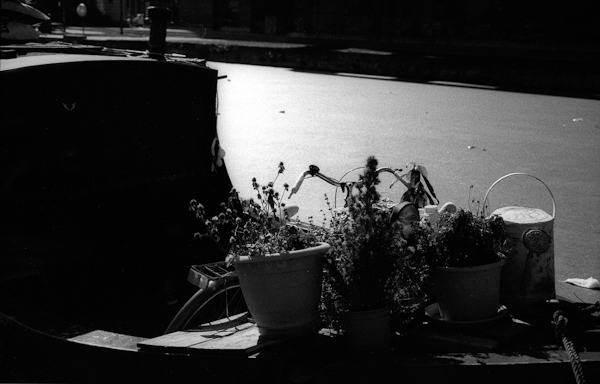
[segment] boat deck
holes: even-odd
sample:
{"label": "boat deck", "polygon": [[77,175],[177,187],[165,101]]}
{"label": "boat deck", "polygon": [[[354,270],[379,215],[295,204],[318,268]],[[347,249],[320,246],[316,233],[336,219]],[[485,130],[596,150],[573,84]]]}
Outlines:
{"label": "boat deck", "polygon": [[[351,356],[344,351],[343,337],[333,337],[330,331],[326,329],[311,335],[288,340],[270,340],[260,337],[257,326],[244,315],[226,322],[195,330],[179,331],[148,339],[108,333],[104,331],[95,331],[69,339],[73,342],[92,344],[128,349],[142,354],[159,355],[168,354],[200,359],[207,362],[214,358],[227,357],[248,361],[257,360],[289,365],[287,376],[292,381],[297,381],[298,377],[309,378],[311,382],[328,382],[342,378],[351,382],[357,382],[359,378],[370,381],[381,375],[382,380],[387,375],[401,375],[425,382],[434,381],[440,377],[461,377],[461,382],[471,382],[463,377],[468,371],[474,382],[505,382],[508,373],[521,375],[515,382],[524,382],[542,374],[558,380],[568,379],[575,382],[568,353],[547,338],[549,329],[539,324],[534,324],[507,314],[492,323],[481,326],[446,325],[433,321],[413,329],[405,335],[396,334],[391,353],[386,356]],[[586,347],[578,351],[588,383],[600,378],[600,348],[589,348],[598,344],[600,333],[586,334]]]}
{"label": "boat deck", "polygon": [[[261,337],[256,326],[244,315],[198,329],[175,332],[150,338],[118,333],[100,329],[76,327],[56,322],[39,314],[6,316],[0,312],[0,338],[6,359],[0,359],[0,380],[34,382],[173,382],[197,381],[200,376],[203,383],[248,382],[286,383],[290,382],[337,383],[389,382],[390,377],[402,378],[402,382],[439,383],[441,378],[445,382],[478,383],[530,383],[535,380],[564,383],[575,382],[570,358],[554,337],[555,326],[548,321],[538,321],[500,311],[497,318],[478,324],[448,324],[432,316],[425,316],[424,321],[394,334],[391,352],[383,356],[354,356],[347,352],[343,335],[338,337],[328,328],[309,335],[286,340],[271,340]],[[587,382],[600,382],[600,318],[592,316],[589,331],[573,333],[573,337]],[[31,325],[49,324],[44,332]],[[581,324],[581,320],[571,316],[572,324]],[[8,369],[8,375],[2,376],[3,365]]]}

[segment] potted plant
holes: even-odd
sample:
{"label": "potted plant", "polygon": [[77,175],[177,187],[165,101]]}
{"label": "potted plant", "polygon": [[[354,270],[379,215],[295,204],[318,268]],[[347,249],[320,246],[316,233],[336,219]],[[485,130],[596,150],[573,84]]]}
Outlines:
{"label": "potted plant", "polygon": [[445,321],[457,322],[486,320],[496,316],[500,307],[499,300],[500,275],[508,249],[506,245],[507,235],[505,224],[500,216],[493,215],[487,218],[465,209],[459,209],[454,213],[445,212],[441,214],[436,225],[426,224],[421,226],[415,232],[416,246],[417,252],[425,258],[431,267],[430,279],[432,291],[438,302],[441,318]]}
{"label": "potted plant", "polygon": [[331,246],[326,261],[322,306],[323,314],[329,325],[343,333],[350,351],[361,353],[381,353],[389,350],[391,339],[391,314],[407,293],[407,286],[412,285],[419,288],[423,280],[419,278],[414,281],[407,279],[406,269],[416,258],[402,237],[402,226],[400,222],[391,220],[392,211],[388,207],[383,205],[376,187],[380,180],[376,172],[378,161],[373,157],[369,157],[366,166],[356,186],[357,193],[349,197],[347,212],[333,214],[328,230],[324,233],[324,238]]}
{"label": "potted plant", "polygon": [[[330,245],[318,241],[317,235],[320,230],[313,226],[305,227],[290,225],[282,195],[273,188],[278,176],[284,172],[284,165],[280,162],[278,174],[274,181],[264,186],[258,184],[255,178],[251,181],[257,194],[257,199],[241,199],[233,189],[227,202],[221,204],[222,212],[208,220],[202,205],[195,201],[191,201],[191,209],[200,220],[200,230],[195,236],[199,238],[209,237],[228,248],[227,262],[235,264],[243,296],[261,335],[273,338],[289,338],[313,332],[318,326],[318,309],[321,291],[322,260]],[[288,190],[288,185],[284,183],[284,191]]]}

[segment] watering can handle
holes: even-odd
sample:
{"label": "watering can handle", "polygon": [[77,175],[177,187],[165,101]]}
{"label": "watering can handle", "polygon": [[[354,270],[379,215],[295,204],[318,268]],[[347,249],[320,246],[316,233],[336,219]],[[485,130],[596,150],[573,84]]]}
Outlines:
{"label": "watering can handle", "polygon": [[524,173],[517,172],[515,173],[511,173],[504,176],[495,181],[488,189],[485,195],[483,202],[483,212],[485,217],[486,213],[485,211],[487,206],[487,202],[488,196],[493,187],[501,181],[511,176],[519,175],[523,175],[531,177],[537,180],[544,185],[550,194],[552,201],[553,205],[552,218],[555,218],[556,209],[556,205],[554,197],[551,191],[547,185],[540,179],[534,176]]}

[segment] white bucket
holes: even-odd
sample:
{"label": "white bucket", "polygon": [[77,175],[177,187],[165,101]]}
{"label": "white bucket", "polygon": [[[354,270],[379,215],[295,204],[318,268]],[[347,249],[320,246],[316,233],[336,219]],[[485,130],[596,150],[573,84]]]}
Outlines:
{"label": "white bucket", "polygon": [[555,297],[554,239],[553,232],[553,227],[556,209],[554,197],[546,184],[536,177],[523,173],[511,173],[500,178],[489,187],[484,199],[484,208],[486,206],[489,193],[496,184],[508,177],[518,175],[530,176],[539,181],[548,189],[552,198],[553,206],[552,216],[540,209],[527,207],[511,206],[497,209],[492,213],[501,216],[505,222],[510,245],[512,252],[507,255],[507,259],[501,275],[500,300],[513,313],[531,313],[536,311],[535,307]]}

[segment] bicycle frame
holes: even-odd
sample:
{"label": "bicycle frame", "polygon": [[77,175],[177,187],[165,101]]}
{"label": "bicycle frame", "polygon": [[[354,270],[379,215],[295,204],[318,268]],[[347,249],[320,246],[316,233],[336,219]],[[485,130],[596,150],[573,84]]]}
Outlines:
{"label": "bicycle frame", "polygon": [[[428,201],[432,204],[437,204],[439,202],[432,187],[427,178],[427,171],[424,166],[413,163],[407,163],[407,172],[401,173],[402,169],[396,169],[389,167],[381,167],[376,170],[377,174],[384,172],[393,174],[408,190],[402,195],[402,201],[414,203],[419,208],[423,208]],[[321,173],[319,167],[315,165],[310,165],[308,170],[304,172],[299,176],[291,190],[288,199],[298,192],[303,182],[307,176],[316,177],[334,186],[339,188],[346,193],[346,205],[353,189],[357,182],[344,182]],[[424,188],[426,184],[428,191]]]}

